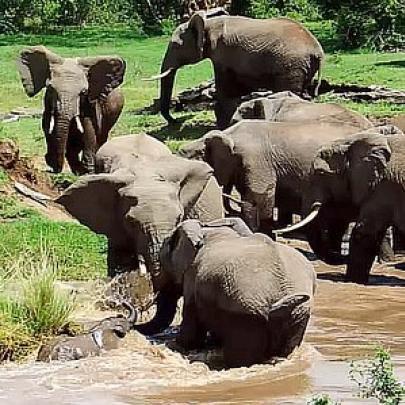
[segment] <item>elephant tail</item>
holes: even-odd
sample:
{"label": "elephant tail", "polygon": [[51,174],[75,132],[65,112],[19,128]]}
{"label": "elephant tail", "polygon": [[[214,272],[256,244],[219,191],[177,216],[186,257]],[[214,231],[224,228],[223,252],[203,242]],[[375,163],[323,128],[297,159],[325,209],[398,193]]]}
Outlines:
{"label": "elephant tail", "polygon": [[290,295],[284,297],[277,301],[271,306],[269,314],[269,318],[280,317],[284,317],[291,313],[296,307],[310,300],[311,297],[307,294],[296,294]]}

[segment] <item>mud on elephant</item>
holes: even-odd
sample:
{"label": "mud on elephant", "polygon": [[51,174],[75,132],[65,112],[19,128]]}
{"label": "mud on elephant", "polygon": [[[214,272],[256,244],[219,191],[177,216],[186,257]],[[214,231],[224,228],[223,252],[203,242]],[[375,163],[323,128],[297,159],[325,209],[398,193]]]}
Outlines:
{"label": "mud on elephant", "polygon": [[160,270],[160,248],[165,239],[182,220],[195,217],[207,221],[223,217],[222,199],[221,190],[212,174],[212,170],[206,163],[191,161],[171,155],[156,158],[144,157],[128,152],[126,158],[121,157],[117,164],[112,166],[110,172],[84,176],[64,192],[57,201],[82,223],[94,231],[107,236],[109,245],[108,258],[109,275],[113,276],[118,272],[134,270],[139,267],[139,256],[144,259],[147,270],[151,273],[154,291],[159,292],[157,300],[157,314],[151,322],[137,327],[140,332],[147,334],[157,333],[169,326],[174,316],[179,291],[162,288],[162,274]]}
{"label": "mud on elephant", "polygon": [[[405,165],[405,137],[401,135],[384,136],[378,133],[361,133],[352,138],[337,140],[321,148],[314,159],[309,183],[303,198],[303,214],[318,213],[318,217],[335,217],[337,212],[341,228],[346,228],[349,222],[355,222],[350,241],[350,251],[346,274],[347,280],[360,283],[367,283],[372,265],[388,226],[395,226],[401,234],[405,234],[405,195],[404,191]],[[319,237],[328,238],[328,227],[323,234],[317,234],[310,228],[309,238],[316,244]]]}
{"label": "mud on elephant", "polygon": [[295,249],[274,242],[268,236],[261,234],[253,234],[240,218],[228,218],[204,224],[196,220],[187,220],[178,226],[171,237],[165,242],[161,252],[161,257],[163,272],[168,275],[167,282],[176,284],[181,289],[184,296],[183,317],[178,343],[185,349],[196,349],[203,345],[208,331],[223,346],[225,363],[229,367],[249,366],[275,356],[286,357],[300,344],[303,338],[310,315],[312,298],[315,290],[316,276],[312,265]]}
{"label": "mud on elephant", "polygon": [[207,58],[212,61],[214,71],[217,101],[215,112],[219,129],[223,129],[227,127],[242,96],[260,88],[264,88],[275,91],[289,90],[300,95],[306,94],[314,76],[320,68],[324,55],[321,45],[311,33],[299,23],[286,18],[262,20],[218,14],[217,9],[214,14],[199,12],[193,14],[189,21],[179,26],[173,33],[161,66],[161,74],[153,78],[161,80],[160,106],[162,115],[169,123],[174,121],[169,111],[176,71],[183,66],[197,63]]}
{"label": "mud on elephant", "polygon": [[23,86],[28,96],[32,97],[46,87],[42,125],[47,144],[46,162],[57,173],[62,172],[65,156],[72,171],[77,174],[82,174],[88,172],[94,172],[94,155],[98,148],[106,141],[110,130],[117,120],[123,108],[124,100],[122,93],[117,87],[123,82],[126,65],[122,58],[115,56],[105,56],[81,58],[64,58],[54,53],[42,46],[36,46],[22,50],[17,61],[17,65],[21,78]]}

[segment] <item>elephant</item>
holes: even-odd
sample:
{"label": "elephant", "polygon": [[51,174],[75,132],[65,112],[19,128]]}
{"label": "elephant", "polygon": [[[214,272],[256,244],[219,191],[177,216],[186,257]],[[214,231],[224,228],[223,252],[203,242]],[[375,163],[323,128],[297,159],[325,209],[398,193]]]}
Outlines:
{"label": "elephant", "polygon": [[78,174],[90,173],[94,172],[94,155],[98,148],[107,140],[109,132],[116,122],[121,113],[124,103],[124,97],[118,86],[123,82],[126,66],[125,60],[117,56],[105,56],[78,58],[64,58],[54,53],[42,46],[35,46],[22,50],[17,60],[17,65],[24,89],[29,97],[33,97],[45,87],[44,106],[42,121],[42,126],[47,145],[47,151],[45,157],[46,162],[53,171],[59,174],[63,169],[65,156],[73,173]]}
{"label": "elephant", "polygon": [[135,327],[139,332],[149,335],[160,332],[169,326],[175,315],[178,291],[161,289],[161,278],[159,254],[162,243],[180,221],[189,218],[198,218],[205,222],[224,217],[221,191],[213,175],[213,170],[204,162],[193,161],[172,155],[153,158],[129,153],[125,159],[121,158],[121,165],[112,165],[109,172],[83,176],[67,189],[56,201],[83,224],[95,232],[106,235],[108,239],[108,272],[110,276],[127,271],[136,270],[139,266],[139,257],[143,258],[146,268],[151,275],[154,290],[157,294],[157,314],[151,322]]}
{"label": "elephant", "polygon": [[170,123],[175,122],[169,111],[176,71],[183,66],[197,63],[206,58],[210,59],[213,65],[217,100],[215,111],[218,129],[226,129],[239,103],[240,97],[260,88],[265,88],[275,91],[290,90],[299,95],[306,95],[313,78],[318,71],[318,84],[320,80],[320,70],[324,55],[323,49],[315,37],[299,23],[287,18],[279,18],[260,20],[237,16],[230,16],[223,12],[222,16],[216,9],[213,13],[200,11],[193,14],[187,23],[180,24],[173,33],[161,65],[161,74],[150,78],[154,80],[161,80],[160,104],[161,115]]}
{"label": "elephant", "polygon": [[[373,262],[378,252],[378,248],[389,226],[394,226],[401,234],[405,234],[405,195],[404,191],[405,167],[405,137],[401,135],[384,136],[377,132],[366,131],[349,138],[336,140],[320,148],[314,157],[307,187],[303,195],[303,214],[333,217],[336,210],[340,208],[339,220],[345,227],[350,222],[355,221],[350,240],[350,250],[346,273],[346,280],[358,283],[367,283]],[[317,236],[327,238],[329,229],[327,227],[324,233]]]}
{"label": "elephant", "polygon": [[137,319],[137,312],[129,303],[124,301],[120,304],[129,310],[129,315],[126,319],[122,314],[112,317],[106,318],[99,322],[87,332],[76,336],[71,337],[59,336],[41,346],[37,356],[37,361],[45,362],[49,362],[53,360],[59,360],[63,361],[76,360],[90,356],[99,355],[104,351],[106,351],[118,348],[122,340],[132,328],[135,324]]}
{"label": "elephant", "polygon": [[[214,174],[225,194],[230,194],[234,185],[241,196],[242,201],[252,206],[258,215],[250,215],[248,210],[242,212],[242,217],[252,230],[271,234],[274,228],[273,208],[278,206],[278,225],[285,225],[291,223],[293,213],[301,214],[302,204],[302,193],[306,189],[312,161],[318,149],[324,144],[335,139],[350,137],[362,129],[364,123],[352,122],[329,122],[320,120],[293,122],[273,122],[258,120],[244,120],[223,131],[210,131],[204,136],[183,146],[179,151],[180,156],[206,161],[214,170]],[[228,212],[234,213],[226,199],[224,204]],[[320,246],[313,246],[315,253],[319,254]]]}
{"label": "elephant", "polygon": [[244,222],[239,218],[228,218],[204,223],[194,219],[183,221],[165,242],[161,251],[162,270],[166,276],[166,282],[174,284],[181,288],[184,298],[182,322],[177,342],[182,348],[188,350],[202,348],[208,331],[223,348],[225,366],[230,367],[248,366],[265,361],[272,357],[286,357],[301,343],[309,320],[316,283],[316,275],[313,267],[303,255],[293,248],[275,242],[269,237],[260,233],[253,234]]}
{"label": "elephant", "polygon": [[351,123],[361,129],[371,128],[373,125],[367,118],[356,112],[352,111],[345,107],[336,103],[314,103],[303,99],[295,95],[291,92],[279,92],[265,97],[261,97],[241,103],[237,110],[232,118],[232,124],[240,121],[244,119],[259,119],[277,122],[291,122],[317,120],[338,123]]}
{"label": "elephant", "polygon": [[138,156],[154,158],[167,156],[171,156],[172,154],[170,150],[164,143],[159,141],[151,136],[142,133],[135,135],[128,135],[116,137],[106,142],[97,152],[95,158],[95,169],[96,173],[109,173],[115,171],[116,168],[124,166],[129,166],[133,156]]}

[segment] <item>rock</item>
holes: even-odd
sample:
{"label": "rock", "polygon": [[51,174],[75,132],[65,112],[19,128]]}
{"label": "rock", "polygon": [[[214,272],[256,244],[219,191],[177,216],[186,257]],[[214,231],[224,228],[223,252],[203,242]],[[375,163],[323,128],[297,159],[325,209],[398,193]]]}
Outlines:
{"label": "rock", "polygon": [[11,140],[6,139],[0,141],[0,167],[7,169],[13,168],[19,158],[19,149],[15,142]]}

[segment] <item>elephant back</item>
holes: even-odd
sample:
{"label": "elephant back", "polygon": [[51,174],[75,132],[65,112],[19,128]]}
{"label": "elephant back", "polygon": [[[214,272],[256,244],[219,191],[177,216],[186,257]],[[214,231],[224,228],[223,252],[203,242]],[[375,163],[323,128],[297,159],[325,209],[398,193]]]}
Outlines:
{"label": "elephant back", "polygon": [[188,212],[187,219],[199,219],[202,223],[210,222],[214,220],[224,218],[224,210],[222,202],[222,191],[217,182],[214,176],[211,176],[200,196],[192,209]]}

